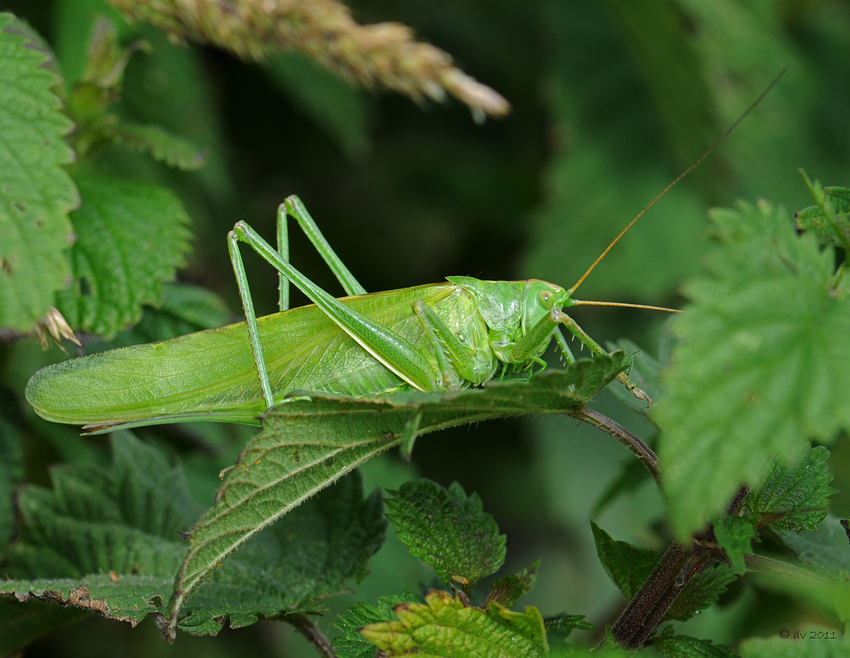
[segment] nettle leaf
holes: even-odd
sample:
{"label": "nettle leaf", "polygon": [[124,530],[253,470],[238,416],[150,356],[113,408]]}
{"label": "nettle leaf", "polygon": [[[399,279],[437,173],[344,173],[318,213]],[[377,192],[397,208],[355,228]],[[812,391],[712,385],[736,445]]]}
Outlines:
{"label": "nettle leaf", "polygon": [[[182,469],[126,433],[113,434],[113,464],[110,470],[92,466],[64,466],[51,471],[53,490],[28,485],[19,492],[19,507],[22,524],[19,538],[5,553],[4,574],[14,579],[0,583],[0,600],[26,602],[39,600],[83,608],[135,625],[150,614],[162,618],[186,545],[179,533],[190,525],[198,510],[189,497]],[[360,479],[353,476],[304,506],[246,549],[243,560],[233,560],[188,601],[178,622],[181,629],[194,634],[216,634],[227,621],[233,628],[255,623],[260,616],[277,618],[318,611],[324,598],[346,589],[346,581],[363,576],[366,562],[382,543],[385,526],[379,494],[363,500]]]}
{"label": "nettle leaf", "polygon": [[750,492],[745,501],[744,506],[747,511],[762,516],[762,524],[768,519],[770,527],[780,532],[792,531],[799,532],[803,530],[814,531],[828,514],[828,498],[837,491],[828,485],[833,477],[828,468],[829,450],[822,445],[808,450],[801,461],[795,466],[785,466],[775,460],[771,466],[768,473],[760,487]]}
{"label": "nettle leaf", "polygon": [[621,591],[627,599],[631,600],[653,570],[657,562],[657,556],[655,551],[651,549],[634,545],[627,542],[615,540],[591,520],[591,525],[599,559],[609,576]]}
{"label": "nettle leaf", "polygon": [[731,515],[725,515],[716,520],[713,525],[715,537],[719,546],[724,549],[730,561],[734,573],[741,574],[746,570],[743,554],[752,552],[751,542],[755,538],[760,518],[758,514],[746,514],[741,516]]}
{"label": "nettle leaf", "polygon": [[674,635],[671,627],[667,627],[661,634],[653,640],[652,645],[661,655],[667,658],[735,658],[736,656],[731,647],[721,644],[715,644],[709,640],[704,640],[684,635]]}
{"label": "nettle leaf", "polygon": [[187,139],[175,135],[156,125],[143,125],[110,115],[109,120],[103,121],[99,126],[105,133],[108,139],[140,152],[149,153],[155,160],[185,171],[193,171],[202,168],[205,164],[208,152],[197,147]]}
{"label": "nettle leaf", "polygon": [[[828,219],[819,205],[813,205],[802,210],[796,214],[796,225],[799,230],[812,233],[821,242],[832,245],[838,245],[843,239],[836,231],[834,226]],[[829,203],[840,228],[846,235],[850,235],[850,220],[847,219],[850,212],[850,189],[841,187],[823,187],[824,198]]]}
{"label": "nettle leaf", "polygon": [[505,607],[510,608],[525,594],[530,591],[533,587],[537,577],[536,573],[539,567],[540,561],[538,560],[529,568],[525,569],[518,574],[513,574],[496,580],[487,596],[484,605],[492,601],[497,603]]}
{"label": "nettle leaf", "polygon": [[194,634],[215,634],[227,619],[232,629],[253,624],[262,616],[270,618],[324,611],[324,599],[347,590],[347,583],[353,579],[359,581],[368,574],[366,566],[370,558],[383,544],[386,526],[379,489],[364,499],[360,474],[353,473],[251,541],[235,560],[231,561],[188,600],[178,625],[181,629]]}
{"label": "nettle leaf", "polygon": [[506,536],[500,534],[497,524],[490,514],[483,512],[483,503],[476,493],[468,497],[459,483],[455,482],[447,490],[433,481],[423,480],[405,482],[398,491],[389,491],[392,497],[387,499],[387,517],[394,527],[398,538],[406,545],[410,553],[428,563],[447,584],[453,581],[463,584],[472,584],[498,570],[504,562],[506,549]]}
{"label": "nettle leaf", "polygon": [[54,293],[68,285],[70,270],[65,253],[73,239],[68,213],[80,203],[74,184],[62,166],[73,162],[74,154],[62,138],[72,130],[73,123],[60,113],[62,103],[51,89],[61,83],[60,77],[45,66],[50,56],[30,46],[27,37],[17,33],[14,16],[0,12],[0,115],[0,134],[4,135],[0,153],[0,299],[0,327],[29,331],[54,303]]}
{"label": "nettle leaf", "polygon": [[109,338],[140,319],[144,303],[157,306],[162,302],[163,282],[172,279],[177,268],[184,264],[184,256],[189,248],[188,218],[181,204],[170,191],[162,187],[90,173],[77,175],[76,181],[82,197],[82,207],[72,214],[77,240],[71,252],[71,261],[75,279],[73,289],[57,294],[57,306],[71,325],[78,329]]}
{"label": "nettle leaf", "polygon": [[584,621],[586,615],[570,615],[564,614],[559,616],[544,618],[544,626],[547,632],[553,632],[560,633],[564,637],[568,636],[573,630],[596,631],[596,627],[588,622]]}
{"label": "nettle leaf", "polygon": [[66,465],[51,469],[52,490],[30,485],[19,490],[18,508],[21,525],[18,540],[5,551],[4,575],[13,578],[0,584],[0,593],[12,595],[20,602],[38,599],[84,608],[135,625],[147,615],[161,611],[153,602],[165,600],[182,553],[178,532],[190,523],[193,511],[181,472],[158,453],[125,434],[117,434],[112,437],[113,465],[109,470],[94,466]]}
{"label": "nettle leaf", "polygon": [[524,613],[513,612],[492,602],[486,611],[476,607],[468,607],[459,599],[446,592],[432,590],[425,595],[426,604],[404,603],[393,608],[398,621],[371,624],[361,628],[360,633],[388,656],[409,656],[419,658],[470,658],[484,656],[491,658],[520,658],[545,656],[548,652],[543,620],[536,608],[527,606]]}
{"label": "nettle leaf", "polygon": [[699,611],[708,608],[716,602],[720,596],[737,577],[728,564],[720,564],[711,568],[702,570],[689,580],[665,614],[664,619],[680,621],[686,621]]}
{"label": "nettle leaf", "polygon": [[393,610],[397,605],[405,603],[417,603],[420,599],[410,592],[405,592],[402,596],[392,595],[380,597],[377,606],[363,602],[358,602],[356,606],[347,608],[347,613],[339,616],[331,624],[344,633],[333,639],[332,646],[338,658],[375,658],[377,649],[374,644],[364,639],[360,632],[360,628],[367,625],[383,622],[391,622],[396,620]]}
{"label": "nettle leaf", "polygon": [[670,503],[670,519],[678,535],[683,538],[723,510],[741,484],[754,484],[774,455],[783,463],[798,460],[808,440],[832,441],[840,429],[850,429],[850,369],[834,367],[850,361],[850,296],[845,284],[833,282],[835,256],[832,250],[821,251],[813,238],[796,235],[785,211],[763,202],[756,206],[741,204],[737,210],[717,210],[711,214],[721,243],[708,262],[709,275],[688,285],[685,293],[693,300],[685,313],[675,319],[674,329],[684,340],[673,351],[672,365],[662,380],[667,394],[655,409],[654,418],[663,430],[659,448],[666,496]]}
{"label": "nettle leaf", "polygon": [[466,389],[441,393],[399,392],[386,395],[355,398],[295,391],[292,399],[269,409],[263,419],[263,431],[247,444],[236,466],[228,472],[215,504],[193,528],[190,539],[191,545],[179,574],[170,606],[171,623],[189,595],[247,540],[358,465],[399,444],[412,417],[422,415],[416,431],[419,435],[454,426],[496,418],[534,414],[575,414],[631,362],[625,354],[617,353],[576,362],[564,371],[547,371],[532,378],[495,382],[480,389]]}

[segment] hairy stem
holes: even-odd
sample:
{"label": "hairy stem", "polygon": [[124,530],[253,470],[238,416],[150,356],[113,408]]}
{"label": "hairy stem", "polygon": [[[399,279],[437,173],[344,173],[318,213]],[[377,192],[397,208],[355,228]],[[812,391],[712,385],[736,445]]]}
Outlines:
{"label": "hairy stem", "polygon": [[331,647],[330,641],[327,637],[318,627],[309,616],[303,614],[299,615],[286,616],[284,620],[292,625],[314,646],[319,654],[325,658],[335,658],[336,654]]}
{"label": "hairy stem", "polygon": [[610,418],[588,408],[584,407],[579,411],[571,414],[572,417],[589,424],[608,434],[623,444],[641,460],[654,479],[656,483],[660,483],[660,471],[658,458],[652,449],[637,436]]}
{"label": "hairy stem", "polygon": [[[720,557],[715,545],[713,528],[709,527],[696,535],[690,548],[674,541],[667,550],[652,572],[612,627],[613,635],[618,644],[629,649],[637,649],[645,645],[679,594],[693,577],[711,560]],[[747,487],[742,487],[726,510],[726,514],[736,514],[741,507],[748,492]]]}

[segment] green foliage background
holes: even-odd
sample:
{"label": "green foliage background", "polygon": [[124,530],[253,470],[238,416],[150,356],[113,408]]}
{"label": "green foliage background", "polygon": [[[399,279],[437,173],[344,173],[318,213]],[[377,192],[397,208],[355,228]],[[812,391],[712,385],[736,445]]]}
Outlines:
{"label": "green foliage background", "polygon": [[[204,305],[205,318],[237,319],[241,312],[224,241],[235,220],[245,220],[264,235],[273,235],[276,206],[290,193],[299,195],[349,268],[369,291],[406,287],[456,274],[492,279],[536,277],[570,286],[635,214],[722,134],[789,60],[795,62],[782,82],[721,148],[646,215],[582,286],[580,298],[679,306],[678,285],[698,271],[706,242],[706,207],[763,197],[794,212],[812,201],[796,170],[801,167],[828,185],[850,185],[850,6],[837,0],[795,1],[603,0],[592,2],[482,0],[421,3],[364,0],[350,3],[359,22],[396,20],[412,26],[422,38],[449,51],[464,70],[503,94],[514,106],[510,117],[477,126],[459,103],[419,108],[408,99],[351,88],[298,55],[278,55],[266,67],[239,62],[220,50],[174,47],[162,34],[144,25],[121,25],[122,39],[145,38],[153,49],[134,55],[127,70],[120,112],[138,123],[157,123],[209,150],[208,166],[197,172],[178,172],[117,146],[98,153],[100,169],[176,189],[191,220],[192,250],[178,279],[218,292],[227,306]],[[598,563],[588,519],[598,499],[634,458],[608,437],[565,420],[496,422],[438,433],[418,441],[411,466],[388,453],[366,467],[366,488],[395,488],[415,474],[477,492],[507,537],[508,574],[542,558],[536,588],[522,601],[547,613],[580,612],[599,626],[613,621],[623,600]],[[134,631],[125,625],[91,618],[40,641],[31,654],[99,655],[152,655],[172,655],[173,650],[221,655],[254,650],[272,656],[315,655],[289,628],[266,624],[209,638],[182,637],[174,649],[163,644],[150,620]],[[24,435],[26,451],[19,461],[29,481],[45,484],[51,463],[108,464],[108,442],[35,420],[21,393],[35,369],[61,356],[55,348],[44,355],[32,340],[0,345],[0,433]],[[745,581],[714,608],[689,622],[688,634],[728,643],[750,635],[771,635],[802,618],[790,597],[767,596]],[[139,431],[146,439],[182,455],[194,499],[207,506],[218,483],[208,475],[230,464],[253,431],[231,426],[188,426]],[[116,13],[97,0],[6,0],[0,7],[26,19],[51,43],[70,82],[81,74],[94,15]],[[656,530],[664,509],[657,488],[645,478],[593,516],[616,537],[661,549],[665,537]],[[392,538],[369,566],[373,573],[351,598],[332,602],[335,609],[409,588],[432,576]],[[626,336],[652,351],[663,333],[663,315],[623,309],[583,309],[575,318],[600,342]],[[277,280],[259,259],[247,259],[257,309],[273,312]],[[294,264],[331,292],[339,289],[306,241],[294,236]],[[598,407],[648,439],[650,426],[610,398],[600,398]],[[845,492],[850,484],[850,443],[833,445],[834,487]],[[117,337],[119,344],[148,341],[161,322],[148,320]],[[850,516],[850,497],[840,494],[831,500],[835,515]],[[170,247],[153,244],[149,262]]]}

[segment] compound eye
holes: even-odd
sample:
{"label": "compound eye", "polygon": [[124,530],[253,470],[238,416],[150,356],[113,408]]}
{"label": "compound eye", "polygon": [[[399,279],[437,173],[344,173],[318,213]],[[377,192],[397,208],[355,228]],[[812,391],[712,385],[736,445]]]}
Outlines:
{"label": "compound eye", "polygon": [[554,304],[554,296],[552,292],[548,290],[541,290],[538,295],[538,299],[540,303],[544,308],[548,310],[552,308]]}

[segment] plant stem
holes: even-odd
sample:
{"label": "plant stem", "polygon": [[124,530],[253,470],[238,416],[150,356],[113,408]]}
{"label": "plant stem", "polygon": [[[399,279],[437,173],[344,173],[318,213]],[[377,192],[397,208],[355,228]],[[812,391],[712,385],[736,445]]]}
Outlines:
{"label": "plant stem", "polygon": [[579,411],[569,415],[597,428],[613,437],[623,444],[641,460],[656,482],[660,484],[660,471],[658,458],[652,449],[637,436],[610,418],[588,408],[584,407]]}
{"label": "plant stem", "polygon": [[[629,649],[637,649],[645,645],[678,595],[705,564],[719,556],[715,544],[713,528],[710,526],[693,537],[695,543],[689,548],[674,540],[652,572],[612,627],[613,637],[619,645]],[[725,512],[730,515],[738,512],[748,492],[748,487],[741,487]]]}
{"label": "plant stem", "polygon": [[316,649],[319,654],[325,658],[335,658],[336,654],[331,647],[330,642],[326,635],[322,632],[309,616],[304,614],[283,617],[289,623],[309,641]]}
{"label": "plant stem", "polygon": [[675,599],[687,583],[687,576],[690,570],[686,568],[697,544],[690,551],[678,542],[673,542],[664,554],[653,571],[627,606],[612,628],[613,637],[619,645],[629,649],[639,649],[652,634]]}
{"label": "plant stem", "polygon": [[796,582],[811,585],[833,584],[833,582],[816,573],[792,564],[768,557],[754,554],[744,554],[744,559],[749,571],[768,574]]}

